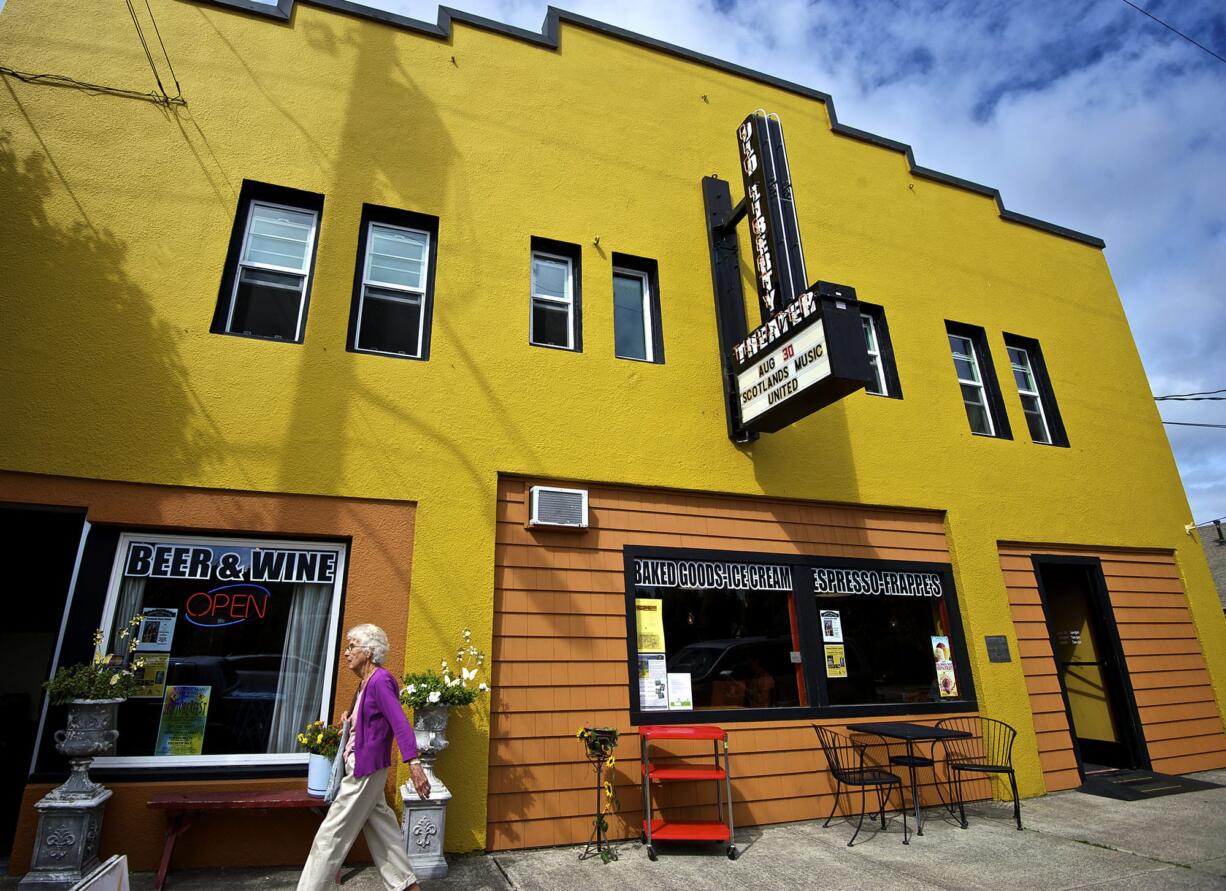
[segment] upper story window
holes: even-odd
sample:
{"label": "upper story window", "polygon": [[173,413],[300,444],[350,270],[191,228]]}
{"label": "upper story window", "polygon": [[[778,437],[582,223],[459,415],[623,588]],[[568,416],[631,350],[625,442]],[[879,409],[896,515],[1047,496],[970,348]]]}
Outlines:
{"label": "upper story window", "polygon": [[898,398],[902,398],[901,388],[898,380],[897,369],[883,309],[878,306],[861,303],[861,319],[870,366],[871,378],[865,389],[870,394]]}
{"label": "upper story window", "polygon": [[983,329],[947,321],[948,339],[964,404],[972,432],[976,434],[1001,438],[1011,438],[1011,432],[1004,412]]}
{"label": "upper story window", "polygon": [[432,310],[437,228],[437,218],[402,210],[365,205],[363,213],[348,346],[351,351],[419,359],[428,358],[429,333]]}
{"label": "upper story window", "polygon": [[1037,443],[1067,446],[1068,442],[1038,342],[1032,339],[1006,334],[1004,338],[1019,396],[1032,440]]}
{"label": "upper story window", "polygon": [[529,341],[533,345],[580,351],[579,250],[578,246],[534,237],[531,244],[530,299],[531,303]]}
{"label": "upper story window", "polygon": [[285,341],[301,342],[305,325],[310,285],[323,198],[319,195],[246,181],[243,186],[212,331]]}
{"label": "upper story window", "polygon": [[660,330],[660,306],[658,298],[658,276],[655,261],[614,254],[613,285],[615,353],[617,357],[655,363],[663,363],[663,345]]}

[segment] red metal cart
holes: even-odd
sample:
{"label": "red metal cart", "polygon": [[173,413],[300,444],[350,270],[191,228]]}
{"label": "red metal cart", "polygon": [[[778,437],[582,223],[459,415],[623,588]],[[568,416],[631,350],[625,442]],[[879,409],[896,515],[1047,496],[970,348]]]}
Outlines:
{"label": "red metal cart", "polygon": [[[734,826],[732,809],[727,736],[725,729],[710,725],[648,725],[639,728],[644,809],[642,839],[651,861],[658,859],[653,842],[681,840],[726,842],[728,859],[736,860],[738,854],[734,841]],[[651,782],[700,781],[716,781],[719,819],[706,821],[672,821],[653,817]],[[713,762],[711,766],[670,763],[666,766],[651,764],[650,743],[664,740],[713,741]],[[723,765],[720,764],[720,743],[723,747]]]}

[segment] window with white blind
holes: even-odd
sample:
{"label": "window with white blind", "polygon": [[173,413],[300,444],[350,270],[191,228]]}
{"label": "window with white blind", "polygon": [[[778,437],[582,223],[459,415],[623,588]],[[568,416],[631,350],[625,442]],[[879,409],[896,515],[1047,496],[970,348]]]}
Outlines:
{"label": "window with white blind", "polygon": [[532,345],[572,350],[576,349],[576,308],[574,267],[570,257],[534,249],[531,256],[530,290],[531,294],[530,341]]}
{"label": "window with white blind", "polygon": [[983,371],[972,338],[950,332],[948,336],[958,380],[972,432],[987,436],[997,435],[983,380]]}
{"label": "window with white blind", "polygon": [[244,242],[226,326],[226,332],[291,341],[300,341],[305,309],[305,301],[316,235],[318,216],[314,211],[292,208],[264,202],[251,202]]}
{"label": "window with white blind", "polygon": [[356,351],[419,358],[423,355],[423,337],[431,237],[429,232],[373,221],[367,225],[360,300],[357,310]]}

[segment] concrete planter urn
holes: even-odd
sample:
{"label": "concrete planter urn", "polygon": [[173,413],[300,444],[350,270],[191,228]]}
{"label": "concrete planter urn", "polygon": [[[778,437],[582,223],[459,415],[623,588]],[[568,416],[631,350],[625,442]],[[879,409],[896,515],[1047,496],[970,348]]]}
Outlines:
{"label": "concrete planter urn", "polygon": [[403,824],[404,843],[412,868],[419,879],[434,879],[446,877],[448,869],[443,853],[445,831],[446,807],[452,796],[435,772],[435,763],[439,755],[449,744],[446,735],[450,706],[430,706],[414,708],[414,731],[423,768],[430,783],[430,798],[422,800],[409,782],[404,783],[400,790],[404,805]]}
{"label": "concrete planter urn", "polygon": [[95,756],[113,753],[118,734],[116,727],[116,710],[123,699],[103,700],[72,700],[68,703],[67,727],[54,733],[56,749],[70,760],[70,773],[66,781],[34,805],[39,814],[39,824],[31,869],[18,885],[23,889],[70,889],[98,865],[98,849],[105,803],[113,792],[89,779],[88,768]]}

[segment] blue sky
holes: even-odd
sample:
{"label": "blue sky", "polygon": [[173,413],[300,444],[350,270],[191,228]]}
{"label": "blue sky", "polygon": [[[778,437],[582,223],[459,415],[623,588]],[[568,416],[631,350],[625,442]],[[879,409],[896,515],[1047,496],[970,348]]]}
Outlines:
{"label": "blue sky", "polygon": [[[1226,385],[1226,65],[1119,0],[824,0],[810,3],[799,0],[570,0],[565,9],[832,93],[841,122],[912,144],[918,164],[999,188],[1008,208],[1101,237],[1155,395],[1216,390]],[[1226,516],[1226,429],[1167,426],[1196,522]],[[1159,18],[1226,58],[1226,5],[1220,0],[1133,0]],[[539,31],[547,6],[534,0],[457,0],[465,11]],[[1162,403],[1167,420],[1226,424],[1226,402]],[[419,0],[368,0],[369,4],[433,23],[439,5]]]}

